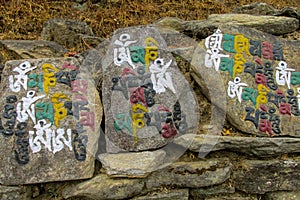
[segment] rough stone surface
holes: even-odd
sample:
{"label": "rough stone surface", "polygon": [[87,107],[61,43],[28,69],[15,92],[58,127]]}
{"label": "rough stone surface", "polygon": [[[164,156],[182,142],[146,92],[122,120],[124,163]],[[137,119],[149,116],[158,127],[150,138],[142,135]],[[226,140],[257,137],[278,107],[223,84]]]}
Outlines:
{"label": "rough stone surface", "polygon": [[44,58],[59,57],[63,57],[67,50],[63,47],[55,42],[38,40],[2,40],[0,43],[5,46],[6,51],[12,51],[16,53],[19,57],[18,59],[25,59]]}
{"label": "rough stone surface", "polygon": [[256,195],[248,194],[231,194],[229,195],[221,195],[210,197],[205,198],[205,200],[258,200],[257,196]]}
{"label": "rough stone surface", "polygon": [[237,7],[232,10],[232,13],[246,14],[255,15],[274,15],[278,10],[276,9],[272,6],[266,3],[258,2],[256,3],[250,4],[242,6]]}
{"label": "rough stone surface", "polygon": [[[200,20],[184,21],[177,18],[166,17],[159,20],[155,23],[158,27],[162,27],[176,30],[192,37],[196,36],[197,38],[202,39],[207,37],[213,33],[219,26],[225,24],[229,25],[244,26],[250,28],[254,28],[261,31],[271,34],[276,35],[280,35],[284,34],[291,33],[297,30],[299,26],[299,11],[295,10],[291,8],[286,8],[286,12],[285,10],[275,12],[274,14],[279,16],[259,16],[248,14],[239,14],[235,13],[223,14],[213,14],[209,16],[206,20]],[[254,10],[253,12],[268,12],[269,8],[264,11],[258,11]]]}
{"label": "rough stone surface", "polygon": [[[201,43],[195,51],[192,62],[194,73],[191,74],[200,86],[203,93],[218,107],[222,107],[225,101],[219,100],[225,97],[227,105],[226,112],[229,122],[238,129],[244,132],[264,136],[270,136],[287,135],[300,137],[298,95],[299,82],[300,45],[300,41],[290,41],[279,39],[274,36],[252,29],[236,26],[229,26],[225,25],[219,27],[220,35],[225,36],[217,43],[212,42],[214,37],[209,37]],[[213,49],[217,51],[215,59],[210,59],[210,53]],[[222,83],[215,78],[221,76]],[[240,47],[234,46],[234,42],[239,43]],[[209,96],[212,90],[214,95]],[[205,41],[210,42],[205,46]],[[230,42],[230,39],[236,38]]]}
{"label": "rough stone surface", "polygon": [[276,156],[284,154],[295,153],[300,153],[300,138],[272,138],[250,137],[240,137],[214,136],[200,135],[186,134],[175,139],[174,143],[189,148],[189,150],[196,152],[200,151],[205,152],[224,150],[238,152],[253,156],[261,157]]}
{"label": "rough stone surface", "polygon": [[158,151],[154,151],[132,152],[128,153],[108,154],[109,153],[99,155],[99,158],[102,164],[102,166],[106,171],[107,174],[113,177],[146,177],[148,174],[162,165],[166,155],[166,152],[162,150],[156,150]]}
{"label": "rough stone surface", "polygon": [[82,47],[82,37],[88,36],[92,36],[94,34],[93,33],[90,27],[84,22],[80,22],[75,20],[67,19],[50,19],[44,23],[43,28],[41,35],[41,39],[51,41],[53,41],[70,49],[71,48],[75,48]]}
{"label": "rough stone surface", "polygon": [[292,7],[286,7],[288,8],[284,8],[280,10],[276,13],[274,14],[277,16],[283,16],[292,17],[297,19],[300,20],[300,10],[298,10]]}
{"label": "rough stone surface", "polygon": [[265,15],[282,16],[291,17],[295,18],[299,20],[300,18],[300,11],[295,8],[291,7],[288,7],[280,9],[276,9],[272,6],[265,3],[264,3],[259,2],[255,3],[238,7],[234,8],[232,11],[232,13],[248,14],[255,15]]}
{"label": "rough stone surface", "polygon": [[173,29],[177,31],[182,31],[184,30],[183,23],[184,21],[178,18],[174,17],[165,17],[161,19],[159,19],[156,23],[155,21],[155,25],[157,25],[159,27],[169,28]]}
{"label": "rough stone surface", "polygon": [[224,24],[231,25],[246,26],[244,27],[253,28],[271,34],[275,35],[279,35],[283,34],[290,33],[298,29],[299,25],[299,21],[297,19],[288,17],[266,16],[257,16],[245,14],[212,14],[206,20],[202,20],[188,21],[184,22],[183,25],[185,32],[190,31],[198,36],[207,37],[210,33],[212,31],[219,26]]}
{"label": "rough stone surface", "polygon": [[168,199],[177,200],[188,200],[189,198],[189,190],[187,189],[178,189],[176,190],[169,190],[161,192],[153,192],[149,194],[142,196],[132,198],[132,200],[170,200]]}
{"label": "rough stone surface", "polygon": [[89,71],[91,76],[95,82],[95,86],[96,84],[97,86],[100,81],[102,84],[102,80],[103,78],[101,60],[103,56],[103,53],[100,51],[95,49],[91,49],[89,50],[88,50],[79,55],[78,56],[81,61],[82,59],[81,66],[81,67]]}
{"label": "rough stone surface", "polygon": [[100,174],[89,180],[67,188],[63,192],[63,198],[78,197],[88,197],[94,199],[108,199],[112,200],[117,199],[123,199],[132,197],[141,193],[144,187],[144,179],[128,179],[124,178],[112,179],[108,177],[108,176],[104,174]]}
{"label": "rough stone surface", "polygon": [[207,188],[202,188],[190,189],[190,196],[194,199],[198,199],[208,196],[213,195],[224,194],[228,194],[235,193],[235,188],[227,183],[222,183],[224,184],[214,186],[206,187]]}
{"label": "rough stone surface", "polygon": [[162,170],[153,172],[152,174],[147,177],[146,186],[149,189],[160,188],[158,187],[165,186],[186,187],[191,188],[208,187],[206,186],[216,185],[220,184],[224,182],[230,177],[231,171],[231,164],[228,159],[208,159],[203,161],[187,162],[177,162],[170,165]]}
{"label": "rough stone surface", "polygon": [[4,186],[0,186],[0,199],[3,200],[11,200],[22,199],[21,190],[22,189],[18,187]]}
{"label": "rough stone surface", "polygon": [[55,181],[71,180],[88,178],[92,177],[94,170],[94,156],[97,146],[97,141],[102,115],[102,110],[99,95],[92,81],[86,71],[82,70],[76,59],[72,58],[46,58],[42,59],[15,60],[7,62],[2,74],[1,94],[2,96],[0,114],[1,119],[0,134],[0,148],[1,152],[0,175],[0,180],[1,184],[11,185],[28,184]]}
{"label": "rough stone surface", "polygon": [[174,137],[184,134],[196,131],[198,123],[198,107],[193,93],[190,89],[187,81],[181,73],[176,64],[175,60],[170,52],[168,52],[166,43],[157,30],[158,29],[150,27],[135,27],[118,30],[111,39],[111,43],[105,56],[102,63],[104,77],[103,78],[102,93],[105,112],[105,132],[107,139],[108,152],[149,150],[159,148],[171,143]]}
{"label": "rough stone surface", "polygon": [[279,192],[275,192],[267,193],[266,195],[268,200],[280,200],[278,199],[283,200],[299,200],[300,198],[300,191],[289,191],[291,192],[283,191],[277,191]]}
{"label": "rough stone surface", "polygon": [[[164,39],[166,43],[168,51],[180,56],[181,57],[188,61],[191,61],[192,57],[193,57],[194,51],[197,46],[197,42],[195,40],[188,36],[181,33],[175,28],[171,28],[162,24],[159,23],[155,25],[158,31],[159,31],[161,35]],[[165,18],[161,19],[164,20]]]}
{"label": "rough stone surface", "polygon": [[300,172],[300,164],[299,159],[290,159],[286,160],[243,160],[241,167],[233,171],[234,186],[239,190],[243,191],[247,193],[258,194],[263,194],[267,192],[277,191],[281,190],[294,191],[299,190],[300,186],[299,178]]}
{"label": "rough stone surface", "polygon": [[77,196],[87,197],[97,199],[121,199],[128,198],[139,195],[144,195],[152,191],[156,191],[164,187],[179,187],[192,188],[205,187],[213,185],[217,185],[222,183],[229,179],[231,172],[231,164],[228,159],[208,159],[204,161],[186,162],[176,162],[167,167],[152,173],[145,179],[109,178],[109,176],[104,174],[97,175],[97,176],[90,180],[65,188],[63,192],[63,197],[66,198]]}

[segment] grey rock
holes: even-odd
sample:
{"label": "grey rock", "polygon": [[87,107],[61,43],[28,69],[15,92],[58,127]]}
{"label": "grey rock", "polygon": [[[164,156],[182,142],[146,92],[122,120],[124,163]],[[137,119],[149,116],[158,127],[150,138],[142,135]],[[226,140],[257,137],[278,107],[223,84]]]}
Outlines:
{"label": "grey rock", "polygon": [[284,200],[296,200],[300,199],[300,191],[279,191],[277,192],[271,192],[266,194],[267,199],[270,200],[279,200],[277,199]]}
{"label": "grey rock", "polygon": [[278,16],[283,16],[292,17],[297,19],[300,20],[300,10],[295,9],[297,8],[290,7],[286,7],[288,8],[284,8],[280,10],[275,14],[273,15]]}
{"label": "grey rock", "polygon": [[[168,51],[172,52],[172,53],[181,57],[190,62],[192,58],[196,47],[197,47],[197,42],[193,39],[190,37],[186,35],[181,33],[181,32],[176,30],[176,28],[173,29],[163,25],[159,23],[155,25],[157,29],[166,42]],[[165,18],[161,19],[164,20]]]}
{"label": "grey rock", "polygon": [[83,48],[82,37],[89,36],[93,36],[93,33],[90,27],[84,22],[80,22],[75,20],[67,19],[50,19],[44,23],[42,32],[41,33],[41,39],[51,41],[53,41],[59,44],[64,46],[69,49],[73,48],[77,49],[79,48]]}
{"label": "grey rock", "polygon": [[233,171],[234,185],[236,189],[243,191],[247,193],[256,194],[263,194],[267,192],[277,191],[282,190],[291,191],[295,191],[299,190],[300,186],[299,178],[300,172],[300,164],[299,160],[295,159],[289,159],[285,160],[242,160],[242,166]]}
{"label": "grey rock", "polygon": [[[0,119],[1,119],[0,149],[3,153],[1,154],[0,173],[0,184],[13,185],[28,184],[68,180],[84,179],[92,177],[94,172],[94,155],[97,149],[97,141],[102,115],[102,108],[99,95],[88,73],[80,68],[78,61],[74,58],[44,58],[40,59],[14,60],[7,62],[3,71],[2,76],[1,88],[2,94]],[[23,72],[23,75],[19,81],[18,78]]]}
{"label": "grey rock", "polygon": [[99,157],[103,167],[108,175],[114,177],[128,177],[132,178],[145,177],[151,172],[158,168],[162,165],[166,155],[166,152],[162,150],[156,150],[158,151],[129,152],[131,153],[105,154],[100,154]]}
{"label": "grey rock", "polygon": [[232,10],[232,13],[248,14],[255,15],[264,15],[279,16],[283,16],[295,18],[299,20],[300,18],[300,11],[295,8],[291,7],[287,7],[280,9],[276,9],[272,6],[268,4],[260,2],[256,2],[258,3],[255,3],[238,7],[237,7]]}
{"label": "grey rock", "polygon": [[63,198],[78,197],[88,197],[93,199],[106,200],[123,199],[132,197],[139,194],[143,191],[144,187],[144,179],[128,179],[124,178],[112,179],[104,174],[100,174],[87,181],[80,183],[76,185],[65,188],[63,192]]}
{"label": "grey rock", "polygon": [[177,31],[183,31],[184,29],[183,25],[184,21],[178,18],[172,17],[165,17],[161,19],[160,19],[157,21],[155,23],[156,26],[160,27],[173,29]]}
{"label": "grey rock", "polygon": [[[224,103],[226,103],[226,110],[227,118],[232,125],[243,132],[263,136],[268,136],[287,135],[299,137],[300,133],[297,100],[298,76],[300,57],[299,58],[300,46],[300,41],[287,41],[262,32],[244,27],[223,25],[219,27],[220,33],[234,38],[238,33],[239,37],[244,38],[247,45],[241,53],[236,53],[234,49],[226,45],[230,43],[227,39],[222,41],[222,46],[226,50],[219,50],[218,55],[223,55],[222,62],[214,64],[209,62],[205,63],[205,56],[210,56],[209,51],[211,47],[205,48],[205,40],[201,42],[194,52],[192,62],[192,70],[195,72],[190,74],[200,86],[201,90],[212,102],[212,104],[224,109]],[[286,83],[279,80],[279,74],[281,65],[293,70],[289,75],[290,79]],[[237,94],[233,92],[231,85],[233,85],[235,80],[244,86],[239,87],[242,92]],[[272,50],[269,55],[266,45],[272,45]],[[255,52],[254,42],[262,49]],[[278,73],[278,80],[276,80],[276,73]],[[279,96],[283,98],[280,101]],[[286,105],[287,111],[284,110]],[[260,76],[262,78],[259,83]],[[293,100],[287,101],[292,98]],[[213,95],[209,94],[213,92]]]}
{"label": "grey rock", "polygon": [[207,160],[191,162],[177,162],[172,164],[161,170],[153,172],[152,174],[148,176],[146,183],[146,188],[150,189],[154,189],[163,186],[169,186],[195,188],[211,186],[220,184],[224,182],[230,177],[231,171],[231,164],[228,159],[207,159]]}
{"label": "grey rock", "polygon": [[[111,39],[110,45],[102,63],[103,73],[103,78],[102,93],[105,112],[105,129],[108,147],[107,151],[113,153],[120,151],[138,151],[154,149],[163,147],[171,143],[174,138],[180,135],[196,131],[198,124],[198,106],[193,93],[190,89],[189,84],[180,71],[177,66],[174,58],[168,50],[167,45],[163,38],[155,27],[147,26],[118,29]],[[123,51],[123,48],[128,49],[132,56],[126,61],[120,58],[118,51]],[[151,48],[151,59],[144,53]],[[125,41],[126,47],[122,47],[120,39]],[[175,120],[175,112],[182,113]],[[169,85],[163,86],[163,82]],[[180,110],[175,111],[175,107]]]}
{"label": "grey rock", "polygon": [[230,178],[231,171],[232,166],[228,159],[208,159],[203,161],[187,162],[176,162],[160,170],[153,172],[145,179],[141,179],[113,178],[109,178],[109,176],[105,174],[100,174],[91,179],[78,184],[74,184],[73,186],[66,187],[63,192],[63,197],[66,198],[80,196],[98,199],[121,199],[128,198],[139,195],[144,195],[152,191],[156,191],[164,187],[180,187],[195,188],[221,184]]}
{"label": "grey rock", "polygon": [[278,10],[276,9],[272,6],[266,3],[258,2],[251,4],[237,7],[232,10],[232,13],[246,14],[255,15],[274,15]]}
{"label": "grey rock", "polygon": [[260,199],[255,195],[251,194],[244,194],[234,193],[236,194],[231,194],[219,195],[205,198],[205,200],[256,200]]}
{"label": "grey rock", "polygon": [[288,17],[264,16],[257,16],[245,14],[233,14],[215,14],[211,15],[205,20],[186,21],[183,24],[185,31],[189,31],[195,34],[200,38],[204,38],[211,34],[212,34],[213,30],[219,26],[224,24],[231,25],[246,26],[244,27],[253,28],[271,34],[276,35],[280,35],[293,32],[298,29],[299,25],[299,21],[297,19]]}
{"label": "grey rock", "polygon": [[230,194],[235,193],[235,188],[231,185],[227,183],[222,183],[224,184],[212,186],[204,188],[200,188],[190,189],[190,196],[194,199],[200,199],[201,197],[205,197],[207,196],[223,194],[222,196],[224,196],[226,194]]}
{"label": "grey rock", "polygon": [[1,40],[0,43],[4,46],[6,51],[15,52],[18,56],[18,57],[14,59],[25,59],[44,58],[59,57],[63,57],[64,55],[67,51],[64,47],[54,42],[49,41],[35,40]]}
{"label": "grey rock", "polygon": [[102,83],[103,78],[101,61],[104,55],[101,52],[101,51],[95,49],[91,49],[81,53],[78,57],[80,58],[81,62],[81,67],[85,69],[90,72],[91,78],[95,81],[95,85],[99,86],[99,83]]}
{"label": "grey rock", "polygon": [[236,137],[218,136],[200,135],[186,134],[175,139],[174,143],[189,148],[189,150],[196,152],[202,151],[203,152],[212,152],[222,150],[232,151],[247,154],[245,155],[261,157],[275,156],[292,153],[300,153],[300,138],[277,138],[255,137]]}
{"label": "grey rock", "polygon": [[1,185],[0,188],[0,199],[3,200],[11,200],[22,199],[22,195],[21,193],[22,191],[20,187],[4,186]]}
{"label": "grey rock", "polygon": [[142,196],[140,196],[132,198],[132,200],[170,200],[168,199],[177,200],[188,200],[189,198],[189,190],[187,189],[171,189],[173,190],[169,190],[161,192],[152,192],[149,194]]}

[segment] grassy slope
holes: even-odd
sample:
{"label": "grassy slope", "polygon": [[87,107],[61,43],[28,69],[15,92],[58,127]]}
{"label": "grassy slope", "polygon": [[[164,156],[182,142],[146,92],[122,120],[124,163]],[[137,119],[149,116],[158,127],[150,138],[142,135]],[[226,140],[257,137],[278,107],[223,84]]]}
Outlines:
{"label": "grassy slope", "polygon": [[[56,1],[52,0],[48,1],[40,0],[0,0],[0,39],[38,39],[42,30],[43,23],[50,18],[66,18],[84,21],[92,28],[95,34],[101,37],[108,37],[110,33],[118,28],[152,23],[160,18],[168,16],[173,17],[177,17],[184,20],[193,20],[204,19],[209,15],[215,13],[225,13],[230,12],[233,8],[237,6],[249,4],[258,0],[238,0],[234,1],[230,0],[153,0],[121,0],[117,3],[106,3],[110,0],[101,0],[102,3],[92,4],[90,0],[85,5],[85,9],[81,6],[73,1]],[[300,9],[300,0],[291,0],[287,1],[277,0],[264,0],[260,2],[268,3],[276,8],[282,8],[287,6],[291,6]]]}

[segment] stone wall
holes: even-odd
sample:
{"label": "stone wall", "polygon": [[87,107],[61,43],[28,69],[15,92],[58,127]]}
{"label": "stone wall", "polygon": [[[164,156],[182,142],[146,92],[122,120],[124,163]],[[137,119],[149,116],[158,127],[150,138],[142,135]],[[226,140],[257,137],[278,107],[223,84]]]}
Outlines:
{"label": "stone wall", "polygon": [[[299,21],[300,11],[290,8],[277,10],[265,4],[259,3],[236,9],[230,14],[208,16],[208,20],[192,21],[184,21],[174,18],[164,18],[152,25],[118,30],[108,40],[95,36],[86,24],[72,20],[52,19],[46,23],[42,35],[43,40],[35,41],[0,41],[2,76],[2,96],[15,95],[20,99],[27,95],[21,92],[13,93],[16,86],[9,81],[11,76],[16,76],[15,71],[23,63],[31,63],[30,79],[34,74],[55,77],[58,85],[45,92],[45,85],[39,87],[46,98],[59,92],[70,94],[77,92],[73,99],[87,100],[89,106],[79,110],[79,116],[87,116],[82,112],[95,112],[94,127],[84,119],[74,116],[74,107],[69,109],[70,113],[52,124],[55,128],[67,126],[74,128],[77,122],[87,130],[88,143],[79,146],[80,134],[74,134],[70,151],[66,145],[56,153],[45,146],[39,150],[27,147],[29,160],[20,164],[15,158],[15,147],[27,142],[17,142],[21,134],[26,141],[26,133],[10,132],[13,126],[6,121],[21,116],[18,112],[13,113],[8,105],[12,104],[17,111],[19,104],[8,99],[2,98],[0,147],[1,151],[0,190],[0,199],[74,199],[203,199],[207,200],[240,199],[263,199],[267,200],[284,199],[300,199],[300,139],[298,129],[299,112],[297,90],[300,59],[300,42]],[[133,122],[126,124],[117,123],[114,114],[130,110],[129,114],[135,113],[135,107],[137,103],[143,104],[144,113],[139,112],[135,120],[144,119],[144,125]],[[147,75],[150,81],[138,86],[149,98],[143,100],[142,96],[136,95],[138,100],[131,98],[133,93],[128,82],[127,100],[125,96],[123,80],[140,80]],[[123,57],[113,56],[116,48],[122,53],[127,52],[126,48],[135,53],[131,63]],[[158,77],[154,67],[165,67],[165,73],[171,74],[172,79]],[[161,118],[165,117],[160,126],[154,125],[151,117],[158,109]],[[70,52],[65,48],[77,48],[87,44],[91,48],[83,53]],[[69,75],[78,68],[83,73],[89,73],[88,77],[81,76],[77,79]],[[150,46],[156,53],[146,58],[148,39],[152,37]],[[83,89],[76,84],[85,83],[86,77],[88,81],[89,93],[82,94]],[[247,90],[259,92],[255,98],[247,96]],[[45,63],[53,63],[52,71],[46,71]],[[149,68],[149,76],[141,70],[144,65]],[[269,72],[265,71],[265,63],[272,63]],[[38,126],[30,122],[27,126],[29,130]],[[233,89],[229,83],[238,84],[239,88]],[[288,64],[286,68],[280,68],[280,63]],[[113,71],[115,64],[123,68]],[[111,82],[116,74],[119,81]],[[151,97],[156,102],[152,108]],[[154,107],[157,102],[164,106]],[[130,70],[130,66],[138,71]],[[39,86],[37,82],[32,88]],[[82,152],[86,153],[83,160]],[[252,68],[249,63],[255,63]],[[135,94],[141,94],[139,89]],[[149,59],[148,65],[145,58]],[[100,102],[101,95],[103,106]]]}

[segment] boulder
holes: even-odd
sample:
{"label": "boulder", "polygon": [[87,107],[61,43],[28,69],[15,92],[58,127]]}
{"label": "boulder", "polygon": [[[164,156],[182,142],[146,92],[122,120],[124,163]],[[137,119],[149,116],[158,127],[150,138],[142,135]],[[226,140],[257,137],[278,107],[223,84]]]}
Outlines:
{"label": "boulder", "polygon": [[297,19],[289,17],[265,16],[257,16],[245,14],[236,14],[230,13],[228,14],[213,14],[209,16],[206,20],[187,21],[183,23],[184,30],[187,32],[191,32],[197,35],[198,38],[204,38],[213,33],[213,30],[219,26],[224,24],[229,25],[233,25],[242,26],[250,28],[254,28],[261,31],[271,34],[276,35],[280,35],[293,32],[298,29],[299,25],[299,21]]}
{"label": "boulder", "polygon": [[25,59],[44,58],[59,57],[63,57],[66,52],[67,54],[67,50],[62,46],[54,42],[49,41],[35,40],[0,40],[1,45],[5,46],[5,50],[10,52],[14,52],[19,56],[13,59]]}
{"label": "boulder", "polygon": [[245,5],[237,7],[232,10],[232,13],[246,14],[255,15],[274,15],[278,10],[276,9],[272,6],[266,3],[258,2],[255,3],[246,5]]}
{"label": "boulder", "polygon": [[195,132],[198,125],[198,106],[193,93],[190,88],[189,84],[180,71],[172,54],[168,51],[166,43],[156,28],[149,26],[142,26],[117,30],[111,39],[107,53],[104,57],[102,64],[103,72],[103,79],[102,92],[105,115],[105,134],[107,138],[107,151],[113,153],[124,151],[140,151],[160,148],[170,144],[175,137],[183,134]]}
{"label": "boulder", "polygon": [[[203,39],[214,33],[215,29],[222,25],[227,24],[225,25],[244,26],[250,28],[254,28],[261,31],[271,34],[276,35],[281,35],[294,32],[298,29],[299,25],[299,11],[295,11],[292,9],[287,9],[287,11],[279,11],[273,14],[279,16],[272,16],[262,15],[260,16],[248,14],[235,13],[221,14],[215,14],[209,15],[207,19],[203,20],[184,21],[177,18],[172,18],[168,17],[158,20],[155,24],[156,26],[166,28],[173,29],[194,38],[195,36],[199,39]],[[269,6],[264,6],[269,8],[265,10],[270,10]],[[261,11],[264,12],[274,12],[272,11]],[[284,14],[289,12],[293,14]],[[255,12],[261,12],[259,11],[252,11]],[[249,6],[251,8],[253,7]]]}
{"label": "boulder", "polygon": [[80,22],[75,20],[54,18],[55,19],[50,19],[44,23],[42,32],[41,33],[41,38],[42,40],[53,41],[59,44],[64,46],[69,49],[81,49],[83,48],[82,37],[88,36],[92,36],[94,35],[90,27],[84,22]]}
{"label": "boulder", "polygon": [[245,154],[249,156],[263,157],[278,156],[286,154],[300,153],[300,138],[282,138],[284,137],[277,138],[255,137],[240,137],[236,136],[232,137],[228,136],[197,135],[186,134],[175,139],[174,143],[185,147],[192,151],[197,152],[210,152],[226,150]]}
{"label": "boulder", "polygon": [[300,184],[299,180],[300,172],[300,164],[299,159],[287,159],[285,160],[242,160],[240,166],[236,169],[233,172],[234,185],[236,189],[243,191],[247,193],[256,194],[263,194],[269,192],[284,190],[289,191],[295,191],[300,189]]}
{"label": "boulder", "polygon": [[[298,103],[300,94],[299,82],[300,45],[300,41],[287,41],[259,31],[239,26],[234,26],[222,25],[210,36],[201,42],[193,54],[192,67],[194,73],[191,74],[200,86],[201,90],[212,102],[215,105],[222,108],[224,103],[224,96],[227,104],[226,110],[227,118],[232,125],[243,132],[263,136],[279,136],[286,135],[300,137],[300,107]],[[221,76],[221,82],[215,78]],[[212,90],[215,95],[209,95]]]}
{"label": "boulder", "polygon": [[69,180],[84,179],[92,177],[94,172],[94,155],[97,149],[97,141],[102,115],[102,108],[99,95],[89,74],[85,70],[81,68],[78,62],[75,58],[44,58],[40,59],[14,60],[6,62],[2,75],[1,89],[2,95],[0,117],[0,149],[3,153],[1,154],[0,173],[0,183],[8,185],[17,185]]}
{"label": "boulder", "polygon": [[260,2],[258,2],[256,3],[250,4],[242,6],[237,7],[232,10],[232,13],[246,14],[255,15],[264,15],[279,16],[283,16],[295,18],[299,20],[300,18],[300,11],[295,8],[291,7],[287,7],[280,9],[276,9],[272,6],[268,4]]}

